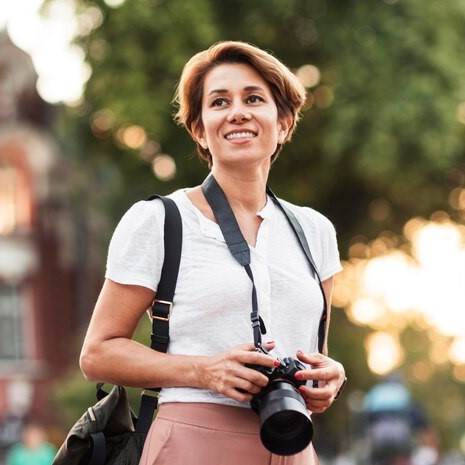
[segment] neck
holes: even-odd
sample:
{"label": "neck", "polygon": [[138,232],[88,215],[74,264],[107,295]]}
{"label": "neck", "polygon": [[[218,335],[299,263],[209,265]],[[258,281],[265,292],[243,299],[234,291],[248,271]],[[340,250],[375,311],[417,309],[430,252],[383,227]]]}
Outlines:
{"label": "neck", "polygon": [[242,211],[249,212],[255,215],[257,211],[261,210],[266,203],[266,188],[268,176],[268,171],[265,173],[261,172],[249,173],[238,173],[222,170],[213,166],[211,171],[216,180],[224,192],[231,206],[234,211]]}

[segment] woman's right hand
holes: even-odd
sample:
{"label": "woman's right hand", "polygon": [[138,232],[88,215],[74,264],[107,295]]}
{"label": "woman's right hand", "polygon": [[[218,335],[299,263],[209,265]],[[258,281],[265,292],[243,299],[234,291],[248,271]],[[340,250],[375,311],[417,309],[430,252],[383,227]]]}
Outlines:
{"label": "woman's right hand", "polygon": [[[245,365],[259,365],[268,368],[273,368],[279,365],[279,362],[271,356],[254,350],[255,348],[253,344],[245,344],[236,347],[228,351],[215,356],[201,357],[198,364],[197,371],[199,378],[199,384],[203,387],[221,394],[240,402],[246,402],[251,400],[253,395],[257,393],[268,384],[268,379],[265,375],[254,369]],[[271,350],[276,346],[274,342],[263,343],[264,349]]]}

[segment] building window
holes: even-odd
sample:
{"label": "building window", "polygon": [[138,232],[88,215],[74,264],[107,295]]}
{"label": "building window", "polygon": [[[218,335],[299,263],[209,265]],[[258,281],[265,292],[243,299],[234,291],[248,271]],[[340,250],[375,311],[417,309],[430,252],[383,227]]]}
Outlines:
{"label": "building window", "polygon": [[15,166],[0,162],[0,236],[10,235],[16,232],[27,230],[31,223],[31,211],[29,199],[29,191],[24,173]]}
{"label": "building window", "polygon": [[0,361],[19,361],[24,359],[22,324],[23,323],[22,312],[23,307],[19,286],[0,285]]}

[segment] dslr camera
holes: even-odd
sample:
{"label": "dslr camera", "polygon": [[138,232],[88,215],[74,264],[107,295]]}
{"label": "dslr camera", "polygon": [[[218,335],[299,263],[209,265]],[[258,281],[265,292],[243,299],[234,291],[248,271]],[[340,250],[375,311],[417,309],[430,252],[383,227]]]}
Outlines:
{"label": "dslr camera", "polygon": [[[278,455],[292,455],[298,453],[307,447],[313,438],[313,425],[303,397],[298,390],[299,386],[307,384],[305,380],[296,380],[295,373],[307,367],[297,359],[288,356],[282,360],[280,365],[275,368],[269,368],[258,365],[247,365],[248,367],[256,370],[268,377],[269,383],[258,393],[254,395],[250,403],[252,410],[258,414],[260,419],[260,435],[263,445],[271,452]],[[266,354],[270,353],[260,346],[255,351]]]}

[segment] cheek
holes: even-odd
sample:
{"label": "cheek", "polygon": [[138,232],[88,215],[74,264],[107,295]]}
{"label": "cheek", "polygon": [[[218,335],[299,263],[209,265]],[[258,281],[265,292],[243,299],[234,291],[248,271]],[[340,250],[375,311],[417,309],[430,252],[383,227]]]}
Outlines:
{"label": "cheek", "polygon": [[208,139],[209,138],[213,137],[218,131],[220,124],[220,123],[217,118],[209,116],[205,116],[202,121],[203,123],[203,130],[202,132],[204,137]]}

